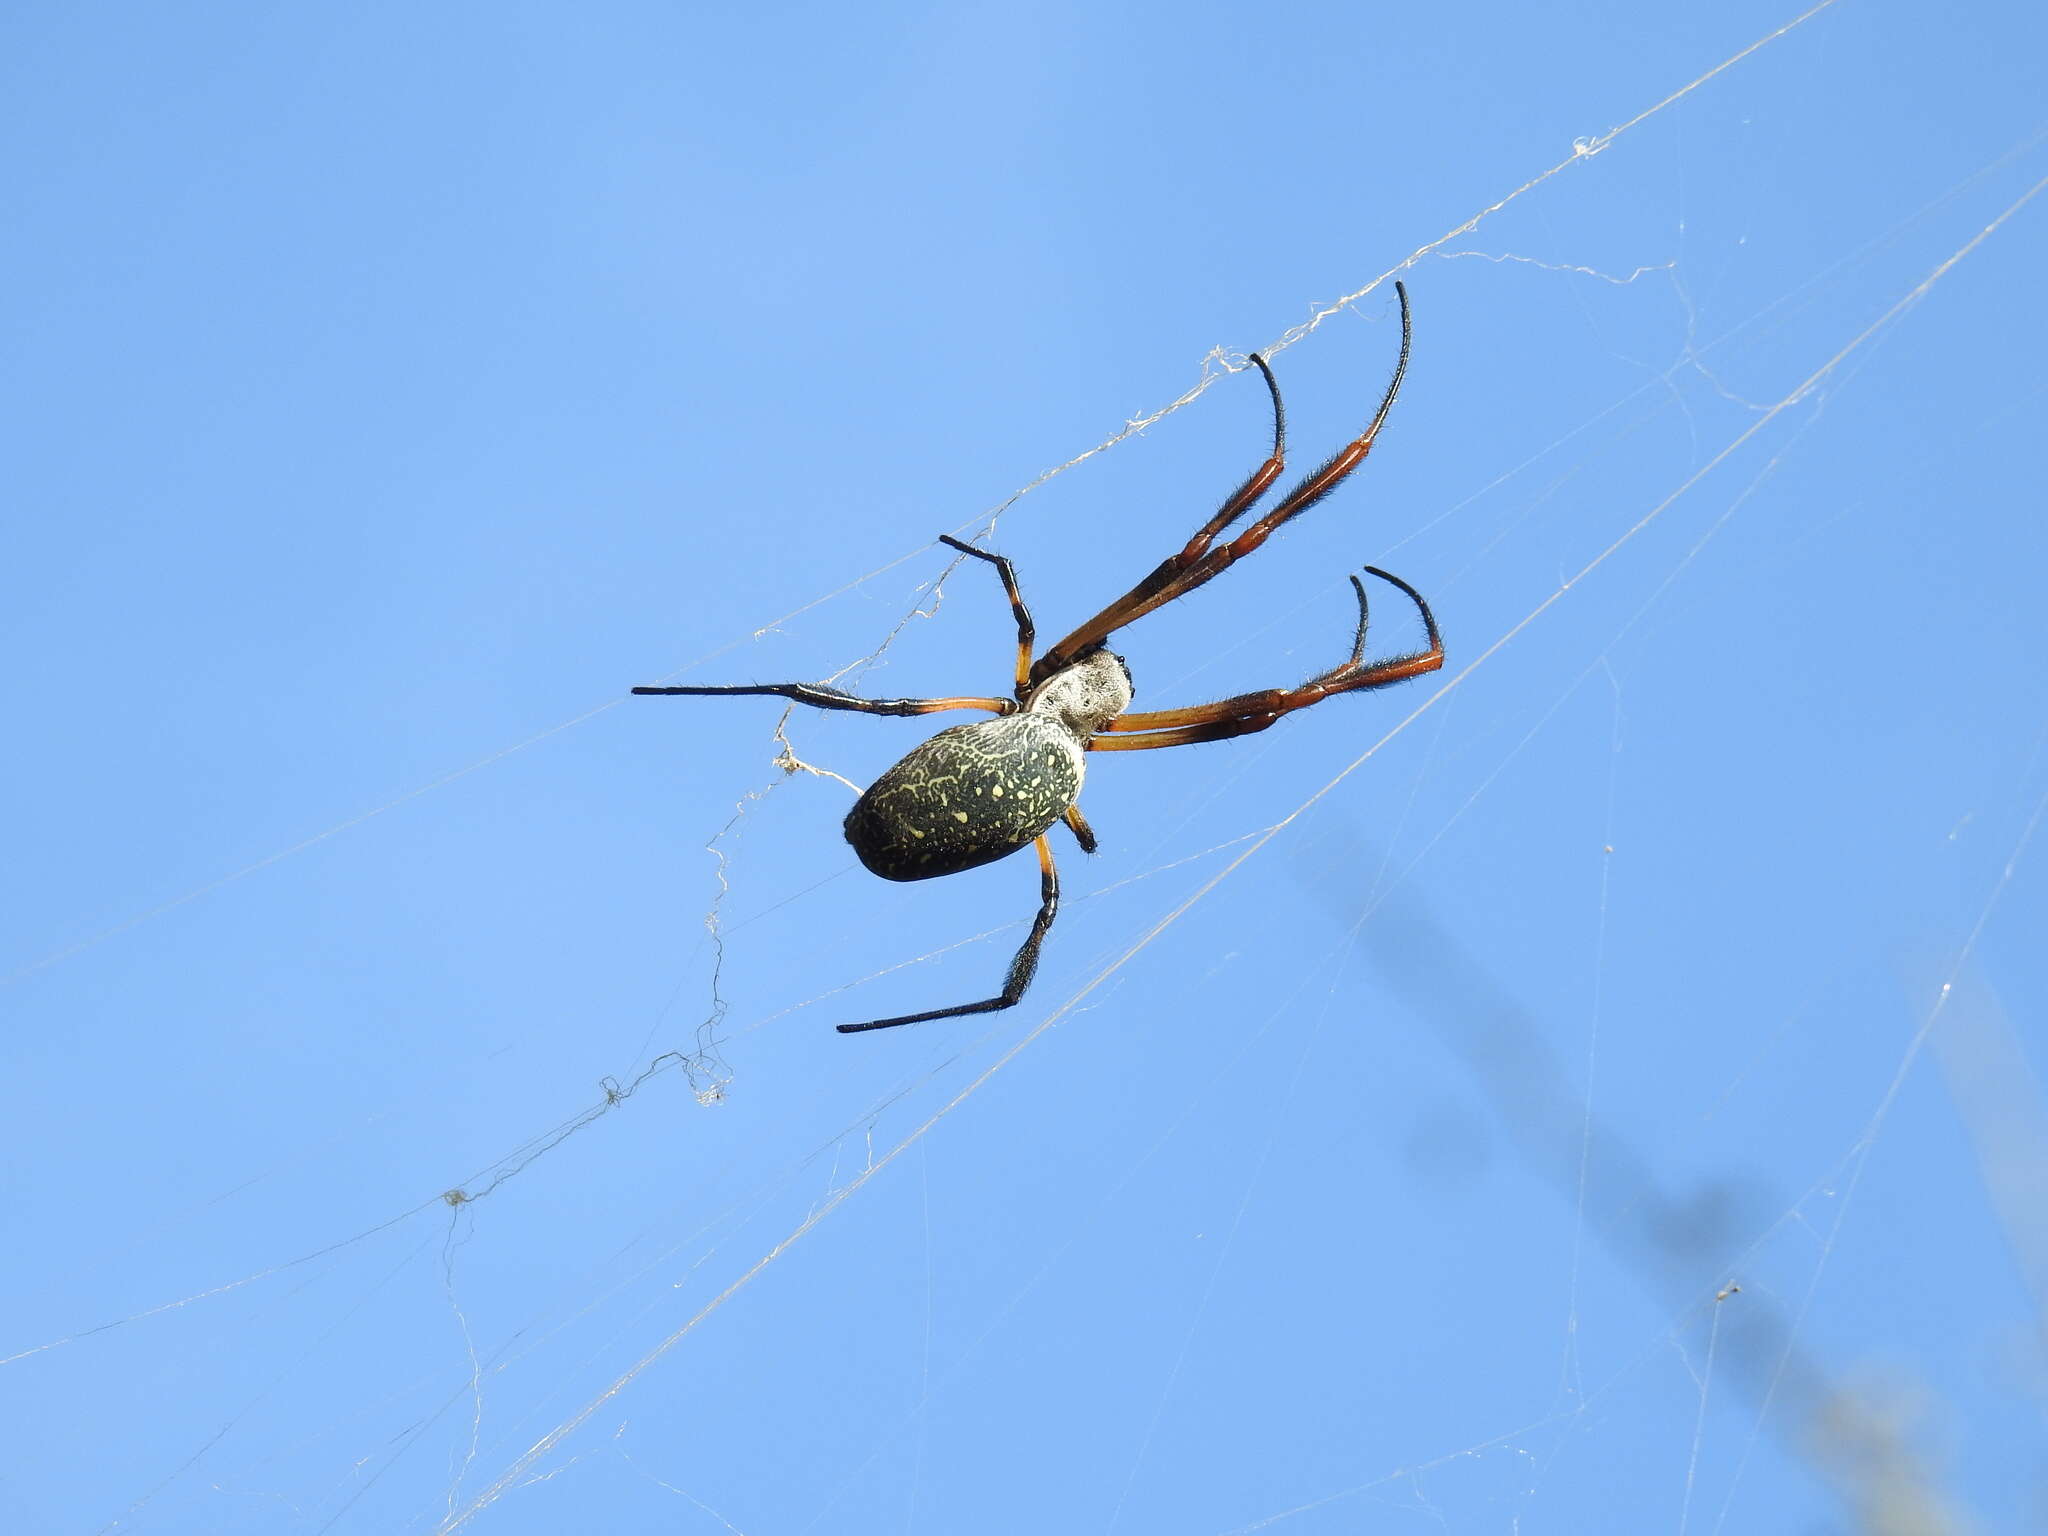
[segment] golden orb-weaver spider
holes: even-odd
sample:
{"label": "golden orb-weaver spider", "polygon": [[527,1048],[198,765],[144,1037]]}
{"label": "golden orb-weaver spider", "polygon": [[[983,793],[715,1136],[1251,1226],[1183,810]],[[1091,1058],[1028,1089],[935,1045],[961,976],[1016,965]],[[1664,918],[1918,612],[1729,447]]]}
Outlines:
{"label": "golden orb-weaver spider", "polygon": [[1415,603],[1426,629],[1428,649],[1373,663],[1364,659],[1369,606],[1363,582],[1351,576],[1360,612],[1350,658],[1296,687],[1261,690],[1187,708],[1133,713],[1130,669],[1104,644],[1113,632],[1205,584],[1335,489],[1369,454],[1399,392],[1409,357],[1412,325],[1405,286],[1397,282],[1403,335],[1394,375],[1368,428],[1231,541],[1215,547],[1225,528],[1249,511],[1284,470],[1285,418],[1277,383],[1263,356],[1249,356],[1266,381],[1275,415],[1272,453],[1184,546],[1131,589],[1034,659],[1035,629],[1009,560],[944,534],[939,542],[996,567],[1018,627],[1014,697],[861,698],[822,684],[635,687],[639,695],[773,695],[822,709],[900,716],[979,708],[998,718],[949,728],[914,749],[861,794],[844,823],[845,836],[869,871],[889,880],[914,881],[975,869],[1034,843],[1041,871],[1041,907],[995,998],[836,1028],[853,1033],[1014,1007],[1029,986],[1058,906],[1059,882],[1046,832],[1063,819],[1085,852],[1094,853],[1097,840],[1076,804],[1087,752],[1148,750],[1224,739],[1264,730],[1286,715],[1337,694],[1381,688],[1439,669],[1445,660],[1441,639],[1429,605],[1410,584],[1375,566],[1363,570],[1398,588]]}

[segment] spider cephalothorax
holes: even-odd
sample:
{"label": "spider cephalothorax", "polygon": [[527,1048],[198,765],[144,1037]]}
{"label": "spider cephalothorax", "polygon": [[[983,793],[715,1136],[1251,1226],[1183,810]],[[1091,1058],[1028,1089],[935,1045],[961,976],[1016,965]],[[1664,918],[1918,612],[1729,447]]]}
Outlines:
{"label": "spider cephalothorax", "polygon": [[945,729],[916,748],[868,787],[845,819],[845,834],[866,869],[889,880],[914,881],[975,869],[1034,843],[1041,871],[1041,904],[1029,935],[1012,960],[1001,994],[982,1001],[837,1028],[855,1032],[1012,1007],[1028,987],[1058,904],[1058,879],[1047,834],[1055,821],[1065,821],[1086,853],[1097,844],[1076,803],[1090,751],[1134,751],[1211,741],[1265,730],[1285,715],[1336,694],[1380,688],[1438,669],[1445,655],[1429,605],[1411,585],[1373,566],[1364,570],[1402,590],[1416,605],[1430,643],[1425,650],[1377,662],[1364,659],[1369,612],[1364,584],[1352,575],[1359,618],[1350,659],[1295,687],[1262,690],[1177,710],[1128,713],[1134,693],[1129,668],[1104,645],[1111,633],[1208,582],[1334,489],[1369,453],[1398,393],[1409,357],[1411,326],[1406,288],[1397,282],[1402,322],[1401,350],[1394,375],[1368,428],[1230,542],[1215,543],[1226,528],[1250,510],[1284,470],[1284,415],[1276,381],[1262,356],[1250,355],[1269,388],[1274,414],[1273,452],[1187,544],[1121,597],[1034,659],[1035,630],[1009,560],[942,534],[941,543],[995,566],[1013,610],[1018,636],[1013,696],[874,700],[818,684],[637,687],[636,695],[773,695],[820,708],[905,716],[959,709],[985,709],[998,718]]}

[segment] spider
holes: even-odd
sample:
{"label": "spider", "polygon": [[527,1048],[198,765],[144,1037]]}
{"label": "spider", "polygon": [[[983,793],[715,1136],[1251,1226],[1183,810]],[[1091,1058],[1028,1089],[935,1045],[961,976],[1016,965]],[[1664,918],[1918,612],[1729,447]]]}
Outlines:
{"label": "spider", "polygon": [[1227,527],[1251,510],[1284,470],[1285,419],[1277,382],[1263,356],[1250,355],[1270,391],[1274,421],[1272,452],[1185,545],[1132,588],[1034,659],[1035,628],[1009,559],[941,534],[940,543],[995,567],[1017,628],[1014,696],[869,699],[813,683],[634,687],[635,695],[772,695],[817,708],[898,717],[983,709],[997,718],[944,729],[911,751],[863,792],[843,823],[845,836],[868,871],[892,881],[918,881],[973,869],[1034,845],[1040,869],[1040,905],[1029,933],[1011,961],[1000,994],[981,1001],[836,1027],[845,1034],[1009,1009],[1024,997],[1057,911],[1060,885],[1047,834],[1055,821],[1064,821],[1085,853],[1095,853],[1098,840],[1076,804],[1087,752],[1142,751],[1225,739],[1265,730],[1286,715],[1337,694],[1382,688],[1441,668],[1445,652],[1428,602],[1407,582],[1374,566],[1363,569],[1411,598],[1427,631],[1427,649],[1376,662],[1365,659],[1369,607],[1365,585],[1351,575],[1359,614],[1350,658],[1293,688],[1270,688],[1184,708],[1134,713],[1130,668],[1105,645],[1112,633],[1198,588],[1262,545],[1272,533],[1328,495],[1366,458],[1395,401],[1410,357],[1411,323],[1406,286],[1396,282],[1403,330],[1394,374],[1368,427],[1228,543],[1215,543]]}

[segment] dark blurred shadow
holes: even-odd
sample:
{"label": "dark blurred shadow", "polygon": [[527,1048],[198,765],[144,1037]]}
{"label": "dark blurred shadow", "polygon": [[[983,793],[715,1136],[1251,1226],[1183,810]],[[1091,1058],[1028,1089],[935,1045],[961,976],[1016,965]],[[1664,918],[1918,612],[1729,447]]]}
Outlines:
{"label": "dark blurred shadow", "polygon": [[1968,1527],[1907,1440],[1890,1393],[1882,1400],[1842,1387],[1800,1348],[1782,1310],[1760,1295],[1743,1291],[1729,1267],[1787,1206],[1754,1180],[1731,1177],[1684,1190],[1666,1190],[1624,1138],[1600,1121],[1527,1012],[1431,914],[1414,884],[1404,884],[1361,924],[1374,897],[1359,872],[1381,868],[1380,853],[1326,805],[1294,861],[1295,875],[1335,926],[1355,932],[1359,950],[1410,1011],[1446,1046],[1478,1088],[1523,1165],[1554,1187],[1565,1209],[1584,1209],[1587,1235],[1628,1267],[1659,1307],[1677,1314],[1720,1305],[1716,1354],[1768,1426],[1839,1494],[1861,1530],[1875,1536],[1960,1536]]}

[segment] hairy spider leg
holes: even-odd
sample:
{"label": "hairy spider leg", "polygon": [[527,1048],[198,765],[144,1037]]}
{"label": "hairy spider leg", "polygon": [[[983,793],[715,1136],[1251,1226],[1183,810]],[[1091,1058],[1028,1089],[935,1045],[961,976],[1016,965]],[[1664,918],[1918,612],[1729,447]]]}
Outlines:
{"label": "hairy spider leg", "polygon": [[[1371,663],[1363,659],[1370,611],[1364,585],[1356,576],[1350,577],[1359,604],[1359,619],[1350,659],[1295,688],[1264,690],[1178,710],[1129,713],[1117,718],[1087,744],[1091,751],[1143,750],[1225,739],[1266,729],[1284,716],[1338,694],[1382,688],[1443,667],[1444,653],[1439,628],[1425,599],[1407,581],[1371,565],[1365,571],[1401,589],[1417,605],[1430,643],[1426,650]],[[1145,733],[1119,737],[1107,733]]]}
{"label": "hairy spider leg", "polygon": [[1217,741],[1260,732],[1274,725],[1284,716],[1280,712],[1258,716],[1228,719],[1174,729],[1122,736],[1096,736],[1089,741],[1087,748],[1090,752],[1147,750]]}
{"label": "hairy spider leg", "polygon": [[[1269,689],[1231,696],[1210,703],[1171,710],[1124,713],[1102,729],[1114,732],[1141,731],[1271,712],[1285,696],[1353,673],[1362,668],[1370,621],[1368,593],[1357,575],[1349,576],[1359,610],[1352,651],[1347,662],[1331,669],[1295,690]],[[1364,567],[1367,573],[1381,576],[1405,591],[1418,605],[1434,649],[1438,634],[1426,603],[1411,585],[1375,567]]]}
{"label": "hairy spider leg", "polygon": [[977,709],[1000,715],[1012,713],[1019,707],[1014,700],[993,697],[953,696],[938,698],[866,699],[821,684],[783,683],[775,684],[686,686],[640,686],[630,690],[636,695],[705,696],[734,695],[759,695],[776,696],[821,709],[853,711],[888,716],[916,716],[952,710]]}
{"label": "hairy spider leg", "polygon": [[[1052,646],[1037,662],[1032,675],[1041,680],[1071,661],[1074,655],[1141,617],[1207,583],[1242,558],[1259,548],[1273,532],[1330,494],[1367,457],[1396,400],[1408,365],[1412,340],[1412,318],[1405,284],[1395,283],[1403,323],[1401,345],[1394,374],[1367,429],[1286,494],[1279,503],[1228,544],[1212,549],[1209,544],[1228,524],[1251,506],[1281,470],[1281,423],[1277,385],[1272,389],[1276,410],[1276,452],[1178,554],[1164,562],[1134,588]],[[1270,383],[1271,372],[1258,360]]]}
{"label": "hairy spider leg", "polygon": [[993,564],[1005,588],[1018,629],[1017,702],[969,695],[930,699],[869,700],[820,684],[795,683],[762,685],[658,686],[635,687],[630,691],[637,695],[775,695],[814,707],[897,716],[921,715],[955,709],[985,709],[997,714],[1013,713],[1024,696],[1035,632],[1033,622],[1019,589],[1011,561],[941,533],[938,540],[960,552]]}
{"label": "hairy spider leg", "polygon": [[1272,452],[1223,503],[1215,515],[1203,525],[1181,550],[1162,562],[1127,593],[1052,648],[1038,664],[1033,675],[1041,679],[1062,666],[1090,641],[1085,637],[1101,638],[1150,607],[1140,606],[1169,587],[1207,552],[1218,534],[1257,502],[1285,469],[1285,413],[1277,381],[1264,356],[1253,352],[1248,359],[1259,370],[1268,388],[1274,419]]}
{"label": "hairy spider leg", "polygon": [[1020,592],[1012,562],[1006,557],[979,548],[947,534],[941,534],[938,541],[962,553],[995,565],[1010,605],[1018,633],[1015,681],[1016,698],[1021,703],[1028,692],[1035,635],[1033,620]]}
{"label": "hairy spider leg", "polygon": [[1098,847],[1097,837],[1092,828],[1080,811],[1078,805],[1071,805],[1062,814],[1062,819],[1072,832],[1083,852],[1090,855],[1094,854]]}
{"label": "hairy spider leg", "polygon": [[855,1033],[974,1014],[1001,1011],[1017,1005],[1034,979],[1043,943],[1058,910],[1059,884],[1050,844],[1042,834],[1033,841],[1041,870],[1041,904],[1028,936],[1011,961],[1000,995],[983,1001],[863,1023],[836,1026],[839,1033]]}

